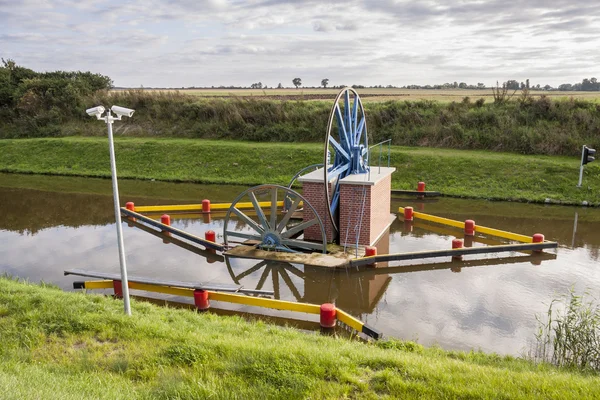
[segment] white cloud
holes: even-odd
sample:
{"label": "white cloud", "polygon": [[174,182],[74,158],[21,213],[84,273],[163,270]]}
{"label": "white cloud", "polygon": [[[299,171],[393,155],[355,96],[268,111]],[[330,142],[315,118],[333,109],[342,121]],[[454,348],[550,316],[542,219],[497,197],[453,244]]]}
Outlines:
{"label": "white cloud", "polygon": [[[596,66],[600,60],[597,55],[600,5],[580,0],[533,1],[512,3],[499,0],[477,1],[358,1],[305,1],[271,0],[264,1],[186,0],[137,0],[120,4],[104,0],[85,2],[70,0],[12,2],[0,0],[0,56],[37,70],[67,69],[80,70],[88,69],[111,76],[118,86],[182,86],[247,85],[258,80],[274,87],[279,81],[290,86],[292,77],[301,76],[305,85],[317,85],[324,76],[330,77],[330,84],[385,84],[438,83],[458,81],[492,83],[497,80],[530,78],[531,82],[556,85],[597,75]],[[101,58],[97,55],[103,45],[109,45],[110,51]]]}

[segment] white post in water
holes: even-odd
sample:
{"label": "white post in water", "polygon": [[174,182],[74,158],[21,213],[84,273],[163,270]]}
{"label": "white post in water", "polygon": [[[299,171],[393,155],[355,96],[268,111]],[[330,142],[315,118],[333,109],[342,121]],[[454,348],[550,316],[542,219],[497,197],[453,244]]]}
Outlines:
{"label": "white post in water", "polygon": [[[106,110],[106,117],[101,117],[105,110],[104,106],[98,106],[85,111],[91,116],[96,116],[98,120],[103,120],[107,124],[108,132],[110,156],[112,182],[114,206],[115,217],[116,221],[119,255],[121,274],[121,281],[124,304],[124,310],[127,315],[131,315],[130,302],[126,262],[122,229],[119,197],[113,136],[112,125],[115,120],[121,120],[122,116],[131,117],[135,111],[124,107],[114,106],[110,110]],[[117,114],[117,118],[111,115],[111,110]]]}

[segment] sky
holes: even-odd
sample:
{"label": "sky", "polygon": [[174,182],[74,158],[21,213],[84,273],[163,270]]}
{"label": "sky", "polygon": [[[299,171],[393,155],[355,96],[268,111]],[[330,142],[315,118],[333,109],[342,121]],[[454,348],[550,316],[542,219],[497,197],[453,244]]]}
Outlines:
{"label": "sky", "polygon": [[392,0],[369,1],[267,0],[142,0],[124,1],[88,0],[0,0],[0,56],[37,71],[69,70],[90,71],[110,76],[118,87],[172,87],[249,86],[258,81],[270,87],[292,87],[292,78],[301,77],[303,86],[318,86],[325,77],[331,85],[422,85],[449,82],[484,83],[489,86],[498,81],[530,79],[531,84],[552,85],[581,82],[583,78],[600,77],[600,2],[592,0],[436,0],[414,1]]}

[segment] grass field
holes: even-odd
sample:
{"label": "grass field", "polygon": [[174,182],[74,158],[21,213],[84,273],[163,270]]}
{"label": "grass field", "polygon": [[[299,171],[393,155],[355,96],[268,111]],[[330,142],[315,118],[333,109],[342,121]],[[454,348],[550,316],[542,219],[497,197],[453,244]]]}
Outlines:
{"label": "grass field", "polygon": [[[428,100],[445,102],[460,101],[465,97],[470,97],[472,101],[483,97],[488,102],[493,102],[493,94],[491,89],[478,90],[460,89],[441,90],[382,88],[357,89],[362,99],[366,101],[411,100]],[[240,97],[306,99],[311,100],[329,98],[333,99],[338,93],[340,89],[306,88],[284,88],[282,89],[183,89],[178,91],[184,94],[203,97],[224,97],[236,96]],[[546,96],[557,99],[573,98],[584,99],[597,102],[600,98],[600,92],[587,92],[573,91],[569,92],[532,90],[530,94],[534,97]],[[173,90],[159,90],[147,89],[151,91],[162,92]],[[521,92],[516,91],[514,98],[519,96]]]}
{"label": "grass field", "polygon": [[[450,196],[503,200],[543,202],[547,199],[575,204],[585,201],[598,205],[600,201],[600,163],[595,162],[585,167],[583,188],[576,188],[579,170],[579,158],[559,156],[531,156],[508,153],[392,146],[390,165],[398,169],[392,178],[392,187],[399,189],[414,189],[418,181],[425,181],[429,190],[436,190]],[[286,185],[294,174],[304,166],[322,162],[323,146],[315,143],[263,143],[220,140],[126,138],[116,138],[116,149],[119,177],[123,178],[210,183],[223,183],[249,185],[269,183]],[[0,140],[0,171],[9,172],[102,177],[110,177],[110,172],[107,142],[105,138],[93,138],[69,137],[71,138]],[[377,165],[379,154],[372,154],[372,165]],[[387,151],[382,154],[383,165],[387,165]]]}
{"label": "grass field", "polygon": [[365,343],[315,334],[306,334],[294,329],[277,327],[260,321],[248,322],[239,317],[225,317],[179,309],[163,308],[132,300],[132,317],[124,316],[122,301],[96,295],[63,292],[56,288],[33,285],[0,278],[0,398],[5,399],[222,399],[336,399],[340,398],[373,399],[381,398],[464,399],[592,399],[600,393],[600,379],[596,374],[580,372],[493,354],[450,352],[395,340]]}

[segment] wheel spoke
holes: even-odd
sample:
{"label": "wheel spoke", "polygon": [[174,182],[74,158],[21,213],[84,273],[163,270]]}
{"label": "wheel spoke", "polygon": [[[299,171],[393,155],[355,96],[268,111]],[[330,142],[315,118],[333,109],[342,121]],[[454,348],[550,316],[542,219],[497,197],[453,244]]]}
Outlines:
{"label": "wheel spoke", "polygon": [[[353,132],[355,133],[357,132],[358,110],[359,101],[358,97],[355,97],[355,98],[353,106]],[[359,143],[357,138],[354,143],[355,145]]]}
{"label": "wheel spoke", "polygon": [[295,267],[290,264],[286,264],[288,265],[285,265],[285,269],[302,279],[306,278],[305,277],[304,273],[302,271]]}
{"label": "wheel spoke", "polygon": [[271,193],[270,224],[270,228],[274,231],[277,227],[277,188],[273,186]]}
{"label": "wheel spoke", "polygon": [[329,136],[329,141],[334,147],[336,151],[336,155],[339,154],[347,160],[349,161],[350,157],[347,151],[331,136]]}
{"label": "wheel spoke", "polygon": [[292,239],[283,239],[282,243],[291,247],[301,248],[306,249],[317,250],[322,251],[325,244],[321,243],[315,243],[302,240]]}
{"label": "wheel spoke", "polygon": [[264,267],[267,263],[266,261],[262,261],[253,267],[241,273],[234,278],[235,281],[238,281]]}
{"label": "wheel spoke", "polygon": [[301,200],[298,196],[294,201],[289,209],[282,219],[277,227],[277,232],[281,233],[296,210]]}
{"label": "wheel spoke", "polygon": [[240,210],[234,207],[232,210],[234,214],[235,214],[250,227],[252,228],[261,235],[264,233],[264,229],[260,226],[253,220],[245,214]]}
{"label": "wheel spoke", "polygon": [[298,290],[295,286],[289,275],[287,273],[284,267],[283,267],[279,269],[279,273],[283,280],[290,290],[298,302],[302,299]]}
{"label": "wheel spoke", "polygon": [[345,144],[344,148],[349,149],[348,133],[347,132],[339,106],[336,105],[335,111],[336,111],[337,120],[340,128],[340,139],[343,139],[343,145]]}
{"label": "wheel spoke", "polygon": [[363,115],[356,131],[356,143],[359,144],[361,140],[365,125],[365,123],[366,119],[365,119],[364,115]]}
{"label": "wheel spoke", "polygon": [[267,266],[263,272],[256,287],[256,290],[261,290],[272,268],[271,267],[267,265]]}
{"label": "wheel spoke", "polygon": [[345,164],[336,167],[329,171],[327,175],[328,175],[328,180],[330,181],[339,176],[349,169],[349,164]]}
{"label": "wheel spoke", "polygon": [[264,230],[268,230],[269,229],[269,225],[267,221],[263,211],[258,203],[256,197],[253,192],[249,192],[248,195],[251,201],[256,212],[260,222],[264,229]]}
{"label": "wheel spoke", "polygon": [[299,224],[286,231],[281,234],[282,238],[289,238],[296,233],[304,230],[305,229],[318,223],[318,221],[316,218]]}
{"label": "wheel spoke", "polygon": [[273,268],[272,269],[272,275],[273,285],[274,297],[275,299],[279,299],[280,297],[279,284],[278,272],[277,269]]}
{"label": "wheel spoke", "polygon": [[225,233],[229,236],[239,237],[242,238],[250,240],[256,240],[261,241],[262,238],[261,235],[254,235],[246,233],[239,232],[226,230]]}

